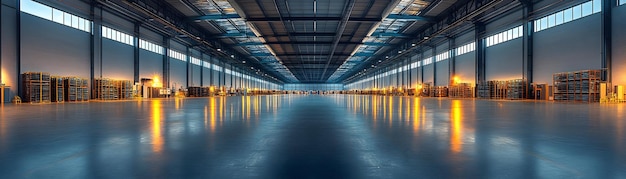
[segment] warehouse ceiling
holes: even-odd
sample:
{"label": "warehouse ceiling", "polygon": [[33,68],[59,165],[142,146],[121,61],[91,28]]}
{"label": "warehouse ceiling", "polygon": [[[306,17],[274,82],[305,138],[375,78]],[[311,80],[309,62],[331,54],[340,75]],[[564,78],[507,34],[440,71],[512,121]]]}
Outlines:
{"label": "warehouse ceiling", "polygon": [[313,0],[166,0],[167,3],[186,16],[187,20],[198,25],[211,36],[211,40],[218,40],[241,53],[253,58],[268,69],[272,69],[289,83],[314,83],[337,82],[346,78],[347,74],[362,70],[364,61],[376,60],[385,52],[392,50],[399,44],[412,38],[411,34],[419,33],[437,19],[440,15],[457,2],[452,0]]}

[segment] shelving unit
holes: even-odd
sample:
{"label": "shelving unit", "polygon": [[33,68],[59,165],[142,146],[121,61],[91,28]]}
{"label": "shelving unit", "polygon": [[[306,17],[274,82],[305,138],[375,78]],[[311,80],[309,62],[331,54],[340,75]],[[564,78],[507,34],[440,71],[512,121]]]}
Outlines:
{"label": "shelving unit", "polygon": [[49,73],[39,72],[27,72],[22,75],[23,85],[23,91],[24,95],[23,100],[24,102],[37,103],[43,103],[51,101],[50,90],[51,77]]}
{"label": "shelving unit", "polygon": [[94,79],[93,87],[93,91],[94,99],[103,100],[110,100],[131,99],[132,97],[132,91],[133,87],[132,83],[128,80],[115,80],[109,79],[103,78],[105,79]]}
{"label": "shelving unit", "polygon": [[88,81],[89,80],[76,77],[66,77],[62,79],[65,86],[65,101],[71,102],[88,101],[89,99],[89,94]]}
{"label": "shelving unit", "polygon": [[5,86],[4,84],[0,84],[0,103],[9,103],[10,101],[10,96],[9,98],[10,90],[10,86]]}
{"label": "shelving unit", "polygon": [[430,88],[430,97],[448,97],[448,88],[445,86],[435,86]]}
{"label": "shelving unit", "polygon": [[506,99],[513,100],[527,99],[527,94],[528,84],[526,80],[520,79],[513,79],[515,80],[510,80],[506,81]]}
{"label": "shelving unit", "polygon": [[51,79],[51,101],[54,102],[64,102],[64,97],[65,89],[64,91],[65,86],[63,82],[63,81],[62,77],[56,76],[52,76]]}
{"label": "shelving unit", "polygon": [[449,90],[448,88],[449,96],[449,97],[456,98],[473,98],[474,96],[474,90],[471,84],[469,83],[458,83],[450,86]]}
{"label": "shelving unit", "polygon": [[591,102],[599,102],[601,92],[600,87],[602,70],[585,70],[581,71],[571,72],[555,73],[553,76],[554,96],[554,100],[561,101]]}

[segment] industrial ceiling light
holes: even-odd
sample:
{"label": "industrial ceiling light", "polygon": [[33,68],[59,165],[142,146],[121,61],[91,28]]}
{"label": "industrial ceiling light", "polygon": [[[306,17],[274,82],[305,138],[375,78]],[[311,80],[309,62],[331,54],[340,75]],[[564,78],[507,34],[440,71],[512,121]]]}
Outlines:
{"label": "industrial ceiling light", "polygon": [[219,48],[215,50],[217,50],[217,51],[221,52],[221,49]]}
{"label": "industrial ceiling light", "polygon": [[414,43],[411,44],[412,48],[413,47],[417,45]]}
{"label": "industrial ceiling light", "polygon": [[426,40],[430,38],[428,36],[423,36],[425,37],[422,39]]}
{"label": "industrial ceiling light", "polygon": [[230,55],[231,58],[235,58],[235,56],[234,55]]}
{"label": "industrial ceiling light", "polygon": [[241,62],[245,64],[247,62],[245,60]]}

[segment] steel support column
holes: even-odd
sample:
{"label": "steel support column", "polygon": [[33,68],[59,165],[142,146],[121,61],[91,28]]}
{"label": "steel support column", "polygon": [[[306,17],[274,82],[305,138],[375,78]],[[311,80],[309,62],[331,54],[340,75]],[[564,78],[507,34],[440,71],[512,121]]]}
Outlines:
{"label": "steel support column", "polygon": [[612,9],[615,4],[615,1],[609,0],[603,0],[602,11],[602,51],[602,68],[607,70],[603,73],[602,80],[611,83],[612,81]]}
{"label": "steel support column", "polygon": [[437,54],[436,50],[437,50],[436,46],[432,46],[432,55],[431,59],[433,67],[433,82],[432,87],[437,86],[437,60],[436,56]]}
{"label": "steel support column", "polygon": [[163,46],[164,50],[163,61],[163,75],[162,80],[165,88],[170,88],[170,64],[169,56],[170,56],[169,52],[170,46],[170,37],[163,37]]}
{"label": "steel support column", "polygon": [[204,63],[204,53],[200,53],[201,64],[200,67],[200,86],[203,87],[204,87],[204,68],[205,70]]}
{"label": "steel support column", "polygon": [[140,67],[140,49],[139,45],[140,29],[140,25],[137,23],[135,23],[134,26],[134,36],[137,37],[133,39],[134,45],[135,43],[134,50],[134,83],[136,83],[140,82],[139,76],[140,72],[139,73]]}
{"label": "steel support column", "polygon": [[449,86],[454,84],[457,81],[454,81],[454,79],[456,75],[456,64],[455,66],[456,61],[455,56],[456,58],[456,52],[454,49],[455,45],[455,38],[448,38],[448,49],[450,50],[449,53],[449,66],[448,64],[449,70]]}
{"label": "steel support column", "polygon": [[[533,42],[534,34],[534,29],[533,20],[529,18],[531,14],[534,10],[532,2],[526,1],[523,3],[525,7],[523,11],[524,24],[523,45],[524,52],[523,58],[524,66],[525,70],[523,70],[523,77],[529,84],[533,82],[533,74],[534,58],[533,60],[534,52],[534,40]],[[527,88],[526,92],[526,96],[530,98],[531,90],[533,89]]]}
{"label": "steel support column", "polygon": [[475,59],[476,76],[475,80],[476,84],[480,84],[485,82],[486,80],[485,75],[485,52],[486,46],[484,42],[484,40],[482,40],[482,36],[485,32],[485,28],[484,24],[478,22],[474,24],[475,32],[475,34],[474,39],[476,44]]}
{"label": "steel support column", "polygon": [[185,47],[186,63],[186,87],[188,88],[192,82],[193,75],[190,75],[191,72],[192,74],[191,63],[190,64],[191,59],[190,51],[189,47]]}

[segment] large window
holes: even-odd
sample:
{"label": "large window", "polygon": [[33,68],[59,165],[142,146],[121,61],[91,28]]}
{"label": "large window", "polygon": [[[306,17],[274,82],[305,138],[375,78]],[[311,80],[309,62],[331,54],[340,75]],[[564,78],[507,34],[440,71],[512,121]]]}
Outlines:
{"label": "large window", "polygon": [[619,0],[618,4],[621,5],[622,5],[626,4],[626,0]]}
{"label": "large window", "polygon": [[83,18],[77,16],[48,6],[31,0],[20,0],[20,10],[23,12],[45,19],[70,27],[83,31],[88,32],[92,32],[92,22]]}
{"label": "large window", "polygon": [[513,28],[503,32],[490,36],[486,38],[487,47],[495,45],[511,40],[518,38],[522,36],[523,36],[523,26],[520,26]]}
{"label": "large window", "polygon": [[436,62],[439,62],[445,60],[449,58],[449,51],[448,51],[441,53],[436,56]]}
{"label": "large window", "polygon": [[[471,52],[475,50],[475,42],[472,42],[470,43],[456,48],[456,53],[455,55],[457,56],[465,54]],[[513,33],[513,36],[517,35],[518,33],[517,31]]]}
{"label": "large window", "polygon": [[191,63],[196,65],[201,66],[202,65],[202,61],[199,59],[194,57],[190,57],[191,61]]}
{"label": "large window", "polygon": [[183,61],[187,61],[186,59],[186,55],[177,51],[170,49],[169,50],[169,57]]}
{"label": "large window", "polygon": [[164,48],[162,46],[154,44],[154,43],[141,39],[139,39],[139,47],[142,49],[159,54],[163,55],[164,51]]}
{"label": "large window", "polygon": [[429,58],[424,58],[426,59],[422,60],[423,62],[424,67],[426,65],[428,65],[432,63],[433,63],[433,57],[427,57]]}
{"label": "large window", "polygon": [[105,26],[102,26],[102,37],[106,38],[122,43],[129,45],[134,46],[134,38],[133,36]]}
{"label": "large window", "polygon": [[[534,21],[534,31],[537,32],[556,26],[596,13],[601,12],[602,2],[601,0],[592,0],[566,9],[546,16],[538,19]],[[626,0],[620,0],[625,2]]]}

